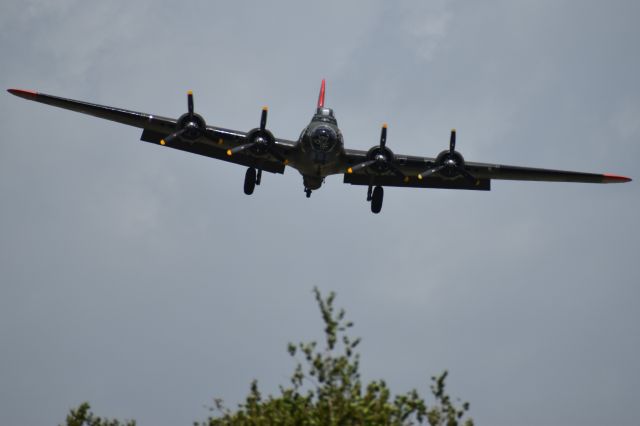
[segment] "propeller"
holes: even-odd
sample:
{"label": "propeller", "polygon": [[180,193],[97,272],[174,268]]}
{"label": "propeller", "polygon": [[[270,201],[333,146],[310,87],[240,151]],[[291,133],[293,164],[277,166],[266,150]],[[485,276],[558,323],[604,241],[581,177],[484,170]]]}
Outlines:
{"label": "propeller", "polygon": [[191,140],[196,139],[202,132],[205,129],[206,125],[203,118],[194,112],[193,92],[190,89],[187,93],[188,112],[182,115],[178,120],[176,125],[177,130],[160,141],[161,145],[169,144],[177,138],[185,138]]}
{"label": "propeller", "polygon": [[357,164],[347,169],[347,173],[351,174],[360,170],[367,168],[371,168],[378,173],[383,173],[389,170],[401,178],[406,179],[406,177],[402,171],[394,164],[394,156],[391,150],[386,148],[387,128],[387,124],[384,123],[381,130],[380,142],[378,146],[371,148],[367,154],[368,160]]}
{"label": "propeller", "polygon": [[455,150],[456,142],[456,130],[452,128],[450,139],[449,150],[441,152],[436,159],[434,166],[419,174],[417,178],[421,180],[431,175],[438,173],[450,178],[458,176],[462,176],[473,183],[477,183],[477,178],[467,171],[465,167],[464,159],[460,153]]}
{"label": "propeller", "polygon": [[275,148],[275,138],[271,132],[266,128],[268,112],[268,108],[265,106],[262,110],[260,121],[260,127],[252,130],[247,135],[247,140],[252,141],[227,150],[227,155],[230,156],[239,153],[248,149],[252,149],[258,154],[268,153],[280,161],[286,164],[288,162],[284,156]]}
{"label": "propeller", "polygon": [[451,131],[450,141],[450,145],[449,152],[451,153],[455,152],[456,138],[456,131],[457,130],[453,129]]}

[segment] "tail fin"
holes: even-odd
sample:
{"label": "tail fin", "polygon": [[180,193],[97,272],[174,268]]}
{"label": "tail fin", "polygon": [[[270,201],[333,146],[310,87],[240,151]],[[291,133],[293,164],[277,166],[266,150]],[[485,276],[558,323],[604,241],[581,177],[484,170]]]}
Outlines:
{"label": "tail fin", "polygon": [[322,81],[319,95],[318,100],[318,108],[320,108],[324,107],[325,91],[325,79],[322,79]]}

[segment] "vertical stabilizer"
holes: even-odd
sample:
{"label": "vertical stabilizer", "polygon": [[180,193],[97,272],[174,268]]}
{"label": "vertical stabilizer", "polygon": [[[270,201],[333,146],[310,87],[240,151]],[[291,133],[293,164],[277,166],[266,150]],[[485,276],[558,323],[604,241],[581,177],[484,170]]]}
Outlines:
{"label": "vertical stabilizer", "polygon": [[325,79],[322,79],[322,81],[318,99],[318,103],[317,107],[320,108],[324,107],[325,91]]}

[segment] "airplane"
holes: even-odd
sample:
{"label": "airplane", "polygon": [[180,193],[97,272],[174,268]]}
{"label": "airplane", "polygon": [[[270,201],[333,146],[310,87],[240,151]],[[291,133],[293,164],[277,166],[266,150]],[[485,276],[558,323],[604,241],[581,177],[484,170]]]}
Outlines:
{"label": "airplane", "polygon": [[366,151],[345,148],[343,137],[332,109],[325,106],[326,81],[322,79],[315,113],[296,141],[277,138],[267,128],[268,108],[263,106],[258,127],[245,132],[207,125],[203,117],[194,111],[194,99],[192,91],[187,92],[187,112],[175,119],[59,97],[29,90],[7,89],[10,93],[22,98],[90,115],[143,129],[141,140],[147,142],[246,166],[244,193],[250,196],[262,181],[262,171],[283,174],[287,165],[296,169],[302,176],[306,198],[321,187],[326,177],[335,174],[343,174],[344,183],[367,187],[367,200],[373,213],[381,213],[385,187],[441,188],[489,191],[491,180],[547,181],[556,182],[617,183],[632,181],[628,177],[609,174],[599,174],[471,162],[467,162],[456,148],[456,131],[451,129],[449,148],[439,153],[436,158],[395,154],[387,146],[387,123],[382,125],[379,143]]}

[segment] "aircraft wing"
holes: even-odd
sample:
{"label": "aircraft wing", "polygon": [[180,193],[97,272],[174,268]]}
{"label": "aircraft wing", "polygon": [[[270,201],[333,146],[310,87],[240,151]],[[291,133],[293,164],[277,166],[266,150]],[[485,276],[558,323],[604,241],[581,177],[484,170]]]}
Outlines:
{"label": "aircraft wing", "polygon": [[[177,130],[179,119],[175,119],[69,99],[28,90],[8,89],[10,93],[25,99],[70,110],[143,129],[141,140],[148,142],[234,163],[257,168],[274,173],[284,173],[285,165],[282,159],[295,144],[291,141],[280,139],[275,139],[274,145],[279,154],[280,159],[268,152],[259,156],[253,154],[251,150],[246,149],[232,155],[227,155],[227,150],[239,147],[247,143],[247,133],[208,125],[200,132],[196,138],[189,140],[178,137],[172,138],[170,143],[163,142]],[[190,94],[190,108],[192,109],[192,99]]]}
{"label": "aircraft wing", "polygon": [[[400,155],[393,155],[393,167],[381,172],[377,171],[372,167],[366,167],[344,173],[344,183],[349,183],[355,185],[373,185],[407,187],[437,188],[479,190],[490,190],[491,180],[542,181],[553,182],[612,183],[628,182],[632,179],[622,176],[607,174],[600,174],[505,165],[473,162],[463,162],[464,172],[456,171],[446,176],[446,169],[433,172],[429,174],[424,172],[436,169],[440,165],[437,158]],[[363,164],[369,159],[367,151],[353,150],[346,150],[347,163],[351,165]]]}
{"label": "aircraft wing", "polygon": [[465,165],[466,169],[474,176],[479,178],[507,180],[528,181],[565,182],[590,183],[620,183],[632,180],[626,177],[610,174],[601,174],[559,170],[505,165],[468,162]]}

